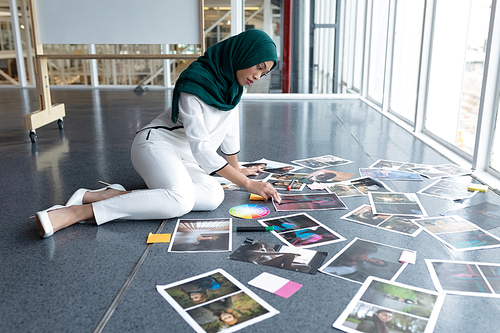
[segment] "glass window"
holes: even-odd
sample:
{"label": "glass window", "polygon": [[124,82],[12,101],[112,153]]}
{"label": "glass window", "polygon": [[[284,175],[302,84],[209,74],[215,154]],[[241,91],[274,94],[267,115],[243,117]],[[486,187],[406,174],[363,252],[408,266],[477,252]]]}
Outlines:
{"label": "glass window", "polygon": [[391,89],[390,102],[389,109],[413,123],[416,109],[418,86],[421,43],[425,0],[415,0],[413,1],[398,1],[396,5],[396,17],[393,54]]}
{"label": "glass window", "polygon": [[370,45],[368,81],[368,88],[367,92],[369,98],[380,104],[381,104],[383,100],[384,77],[386,56],[387,34],[388,22],[389,0],[379,0],[373,1],[372,8],[371,40]]}
{"label": "glass window", "polygon": [[[436,11],[427,102],[425,128],[442,139],[469,154],[473,154],[480,96],[481,92],[486,43],[489,25],[491,0],[441,0],[436,2]],[[449,8],[453,8],[453,15],[450,15]]]}

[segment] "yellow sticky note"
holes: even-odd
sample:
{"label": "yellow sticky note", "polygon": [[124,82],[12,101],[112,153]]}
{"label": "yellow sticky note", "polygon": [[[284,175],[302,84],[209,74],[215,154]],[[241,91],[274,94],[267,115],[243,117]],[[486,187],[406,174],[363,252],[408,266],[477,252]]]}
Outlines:
{"label": "yellow sticky note", "polygon": [[260,201],[264,201],[264,198],[262,196],[258,195],[252,193],[251,195],[250,193],[250,199],[248,200]]}
{"label": "yellow sticky note", "polygon": [[171,234],[155,234],[149,233],[148,240],[147,238],[147,243],[169,243],[171,238]]}
{"label": "yellow sticky note", "polygon": [[486,192],[488,188],[488,186],[486,185],[472,183],[468,186],[468,190],[471,191],[477,191]]}

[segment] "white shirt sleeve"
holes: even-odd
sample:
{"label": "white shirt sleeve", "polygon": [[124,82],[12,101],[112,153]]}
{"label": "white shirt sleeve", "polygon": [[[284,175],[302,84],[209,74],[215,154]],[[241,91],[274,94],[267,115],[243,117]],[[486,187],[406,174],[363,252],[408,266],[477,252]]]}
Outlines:
{"label": "white shirt sleeve", "polygon": [[239,106],[237,106],[231,111],[232,115],[231,124],[225,137],[221,145],[221,151],[226,155],[234,155],[240,153],[240,144],[239,121]]}
{"label": "white shirt sleeve", "polygon": [[182,115],[183,124],[188,142],[192,152],[193,156],[202,169],[208,173],[213,174],[227,165],[227,161],[215,151],[219,147],[212,147],[210,140],[210,135],[205,125],[205,121],[203,113],[203,106],[195,96],[185,96],[188,98],[182,98],[182,93],[179,99],[179,111]]}

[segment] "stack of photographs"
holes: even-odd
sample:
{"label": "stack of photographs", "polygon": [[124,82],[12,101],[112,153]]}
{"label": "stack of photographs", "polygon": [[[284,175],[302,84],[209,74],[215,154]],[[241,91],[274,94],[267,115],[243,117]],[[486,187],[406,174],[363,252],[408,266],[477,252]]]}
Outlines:
{"label": "stack of photographs", "polygon": [[417,193],[422,194],[438,197],[451,200],[461,200],[470,198],[474,196],[478,191],[472,192],[468,190],[469,182],[465,183],[461,182],[450,181],[450,180],[439,179],[430,185],[417,192]]}
{"label": "stack of photographs", "polygon": [[276,190],[286,190],[293,180],[294,182],[291,188],[292,191],[302,191],[306,184],[311,184],[315,182],[328,184],[331,183],[344,181],[352,177],[353,174],[337,171],[323,169],[308,174],[304,173],[289,173],[281,174],[273,173],[268,175],[263,181],[270,183]]}
{"label": "stack of photographs", "polygon": [[271,317],[279,313],[279,312],[222,269],[218,269],[213,271],[167,285],[157,285],[157,290],[196,332],[209,333],[222,332],[234,332]]}
{"label": "stack of photographs", "polygon": [[410,169],[420,167],[425,167],[426,165],[411,163],[396,161],[386,160],[380,159],[376,161],[376,162],[369,166],[369,168],[378,168],[387,169],[414,172]]}
{"label": "stack of photographs", "polygon": [[273,234],[286,244],[290,246],[305,248],[339,242],[345,240],[345,238],[305,213],[297,214],[267,219],[258,220],[258,222],[264,226],[273,226],[274,228]]}
{"label": "stack of photographs", "polygon": [[246,239],[244,243],[230,255],[229,259],[242,261],[260,265],[267,266],[311,274],[316,274],[317,268],[321,266],[327,256],[327,252],[320,252],[312,250],[274,244],[250,239]]}
{"label": "stack of photographs", "polygon": [[339,197],[344,197],[361,196],[364,194],[353,185],[351,184],[334,184],[332,185],[328,185],[324,188],[330,193],[334,193]]}
{"label": "stack of photographs", "polygon": [[500,239],[487,231],[483,230],[473,223],[457,215],[453,215],[451,216],[411,220],[425,229],[431,235],[452,249],[458,251],[464,251],[500,247]]}
{"label": "stack of photographs", "polygon": [[253,162],[249,162],[241,163],[241,166],[244,167],[258,166],[261,170],[267,173],[275,173],[282,174],[292,172],[299,169],[298,167],[293,165],[274,161],[268,160],[264,158]]}
{"label": "stack of photographs", "polygon": [[167,252],[216,252],[231,251],[232,239],[232,218],[221,218],[219,219],[179,219],[176,226]]}
{"label": "stack of photographs", "polygon": [[323,273],[338,277],[358,283],[363,283],[369,276],[373,276],[393,281],[404,269],[408,263],[401,263],[399,260],[403,252],[412,252],[412,251],[386,245],[356,238],[319,269]]}
{"label": "stack of photographs", "polygon": [[437,291],[449,294],[453,294],[486,297],[500,297],[500,264],[496,263],[468,262],[462,261],[436,260],[424,259],[429,270],[432,280]]}
{"label": "stack of photographs", "polygon": [[396,215],[403,216],[427,216],[427,214],[420,202],[416,194],[412,193],[396,193],[374,192],[369,192],[369,199],[374,214]]}
{"label": "stack of photographs", "polygon": [[417,172],[426,177],[430,179],[440,178],[445,177],[451,177],[467,175],[471,173],[471,170],[464,169],[452,164],[442,164],[444,165],[428,166],[422,166],[411,168],[412,171]]}
{"label": "stack of photographs", "polygon": [[409,181],[422,181],[421,177],[418,173],[405,171],[395,170],[391,169],[375,168],[359,168],[359,172],[362,177],[371,177],[375,179],[382,179],[392,181],[406,180]]}
{"label": "stack of photographs", "polygon": [[474,205],[447,212],[441,215],[445,216],[456,215],[460,216],[466,220],[469,221],[482,228],[489,231],[493,231],[495,229],[500,229],[500,206],[498,205],[486,202],[478,204]]}
{"label": "stack of photographs", "polygon": [[372,207],[369,205],[362,205],[349,213],[341,217],[341,219],[358,223],[405,235],[413,237],[417,236],[421,232],[422,228],[412,222],[411,219],[400,216],[378,215],[373,214]]}
{"label": "stack of photographs", "polygon": [[[375,179],[370,177],[363,177],[357,178],[352,180],[336,184],[334,185],[347,185],[352,186],[364,195],[366,195],[370,192],[393,192],[386,184],[381,181]],[[330,192],[335,193],[334,189],[330,189]]]}
{"label": "stack of photographs", "polygon": [[335,193],[330,193],[326,194],[311,194],[281,195],[281,199],[280,204],[273,200],[273,204],[277,212],[278,211],[290,211],[317,210],[340,209],[347,209],[347,207],[339,198]]}
{"label": "stack of photographs", "polygon": [[331,155],[325,155],[323,156],[293,161],[291,162],[307,168],[314,169],[329,168],[327,167],[342,165],[352,163],[352,161]]}
{"label": "stack of photographs", "polygon": [[333,327],[348,332],[368,332],[372,333],[393,332],[429,333],[433,331],[445,298],[444,294],[403,284],[369,277],[337,320],[333,323]]}
{"label": "stack of photographs", "polygon": [[377,168],[390,169],[394,170],[416,172],[428,178],[454,177],[457,176],[467,175],[471,173],[471,169],[465,169],[453,164],[432,165],[428,165],[411,163],[395,161],[385,160],[379,159],[373,164],[368,167],[371,168]]}

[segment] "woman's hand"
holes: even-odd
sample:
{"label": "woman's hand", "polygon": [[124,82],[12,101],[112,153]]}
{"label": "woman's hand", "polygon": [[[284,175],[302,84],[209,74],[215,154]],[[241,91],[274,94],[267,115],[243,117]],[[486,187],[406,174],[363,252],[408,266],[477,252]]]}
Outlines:
{"label": "woman's hand", "polygon": [[240,168],[239,171],[246,176],[257,175],[258,173],[262,173],[264,172],[260,167],[256,166],[252,166],[250,167],[244,168]]}
{"label": "woman's hand", "polygon": [[274,187],[270,184],[266,182],[250,181],[248,185],[245,188],[248,192],[256,194],[261,196],[266,200],[270,199],[268,198],[273,198],[277,203],[281,203],[281,199],[278,193]]}

